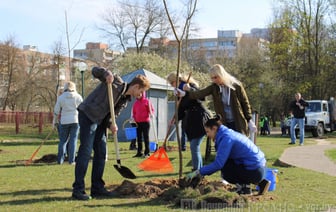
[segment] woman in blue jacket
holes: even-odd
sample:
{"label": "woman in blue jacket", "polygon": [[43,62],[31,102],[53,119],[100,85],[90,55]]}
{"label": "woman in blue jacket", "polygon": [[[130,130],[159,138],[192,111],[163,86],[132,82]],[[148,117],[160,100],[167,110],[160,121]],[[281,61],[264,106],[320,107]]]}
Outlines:
{"label": "woman in blue jacket", "polygon": [[220,122],[221,118],[220,115],[216,115],[215,118],[210,119],[204,124],[207,135],[215,141],[215,148],[217,153],[215,159],[211,164],[204,166],[198,170],[188,174],[185,179],[192,182],[193,178],[212,174],[220,170],[221,172],[222,178],[230,183],[237,185],[237,192],[240,194],[252,194],[250,184],[257,184],[259,187],[259,195],[263,194],[268,190],[270,183],[268,180],[264,179],[266,161],[264,153],[252,142],[244,135],[226,127]]}

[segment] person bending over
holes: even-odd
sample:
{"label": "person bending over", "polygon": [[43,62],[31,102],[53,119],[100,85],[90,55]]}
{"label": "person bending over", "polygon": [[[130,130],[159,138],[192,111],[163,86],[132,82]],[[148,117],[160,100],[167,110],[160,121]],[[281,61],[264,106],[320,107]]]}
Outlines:
{"label": "person bending over", "polygon": [[244,135],[225,126],[220,122],[221,118],[219,114],[210,119],[204,124],[207,135],[215,141],[215,148],[217,153],[214,161],[208,165],[204,166],[198,170],[195,171],[188,174],[185,178],[186,182],[191,182],[195,177],[200,178],[203,176],[210,175],[220,170],[222,178],[232,184],[237,184],[237,194],[252,194],[250,184],[257,184],[259,187],[259,195],[261,195],[268,191],[271,182],[264,178],[266,169],[266,161],[264,153],[252,142]]}

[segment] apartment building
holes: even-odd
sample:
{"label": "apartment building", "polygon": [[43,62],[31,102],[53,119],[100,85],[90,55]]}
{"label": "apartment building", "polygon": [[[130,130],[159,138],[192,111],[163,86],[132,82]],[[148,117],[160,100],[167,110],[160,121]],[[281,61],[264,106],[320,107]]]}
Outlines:
{"label": "apartment building", "polygon": [[110,50],[107,44],[102,43],[88,42],[85,49],[77,49],[73,51],[73,57],[76,58],[86,60],[90,60],[97,63],[107,63],[112,61],[116,58],[122,55],[122,53],[117,51]]}
{"label": "apartment building", "polygon": [[[237,52],[240,47],[240,44],[247,40],[249,40],[257,46],[263,47],[268,38],[268,29],[252,29],[250,33],[243,33],[238,30],[217,30],[217,37],[211,38],[204,38],[188,39],[188,41],[182,42],[185,46],[186,44],[191,53],[202,53],[206,59],[210,59],[219,55],[223,55],[224,54],[228,57],[235,57]],[[167,38],[151,38],[147,50],[155,52],[160,53],[164,52],[171,56],[177,53],[177,42],[174,40],[170,40]]]}

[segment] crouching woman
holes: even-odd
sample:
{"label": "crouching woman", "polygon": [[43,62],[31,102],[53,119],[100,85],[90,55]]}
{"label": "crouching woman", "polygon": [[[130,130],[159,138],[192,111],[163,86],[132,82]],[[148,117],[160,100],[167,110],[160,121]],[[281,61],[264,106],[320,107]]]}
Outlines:
{"label": "crouching woman", "polygon": [[190,182],[196,177],[210,175],[220,170],[222,178],[232,184],[237,184],[237,194],[252,194],[250,184],[255,184],[259,186],[259,195],[264,194],[269,189],[270,181],[264,179],[266,167],[266,161],[264,153],[246,136],[238,132],[232,130],[223,125],[220,121],[221,119],[220,115],[217,115],[213,118],[208,120],[204,125],[207,136],[214,140],[215,144],[215,148],[217,153],[214,161],[208,165],[204,166],[198,170],[195,171],[188,174],[185,179]]}

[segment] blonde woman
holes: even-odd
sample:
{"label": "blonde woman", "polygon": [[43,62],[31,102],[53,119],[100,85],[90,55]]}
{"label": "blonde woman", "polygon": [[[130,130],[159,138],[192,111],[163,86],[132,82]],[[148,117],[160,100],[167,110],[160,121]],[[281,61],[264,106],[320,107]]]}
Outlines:
{"label": "blonde woman", "polygon": [[179,90],[177,91],[178,95],[187,97],[191,99],[200,99],[210,95],[213,97],[214,111],[215,109],[216,114],[220,114],[222,118],[222,123],[229,128],[244,134],[248,136],[248,130],[254,132],[256,131],[256,127],[254,123],[251,119],[252,115],[251,107],[246,93],[244,88],[241,82],[233,76],[228,73],[220,64],[215,64],[209,69],[209,73],[212,83],[205,88],[197,91],[191,91],[188,84],[184,85],[183,90],[185,91]]}
{"label": "blonde woman", "polygon": [[[176,87],[180,88],[178,89],[183,89],[183,85],[188,82],[191,84],[195,85],[194,86],[198,87],[198,83],[191,77],[190,76],[188,80],[188,77],[184,75],[180,75],[179,78],[179,86],[176,86],[176,74],[174,73],[170,73],[167,77],[167,81],[169,82],[171,86]],[[186,146],[187,136],[185,130],[185,125],[187,116],[184,116],[184,119],[182,119],[181,128],[181,147],[182,151],[186,151]]]}

